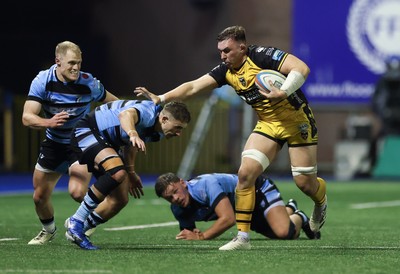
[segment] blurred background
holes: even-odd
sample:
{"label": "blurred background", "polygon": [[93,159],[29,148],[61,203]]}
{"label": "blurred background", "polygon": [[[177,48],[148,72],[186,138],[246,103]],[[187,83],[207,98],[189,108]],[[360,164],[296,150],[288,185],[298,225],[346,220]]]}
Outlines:
{"label": "blurred background", "polygon": [[[57,43],[67,40],[77,43],[83,51],[82,71],[90,72],[102,82],[108,90],[122,98],[134,98],[133,91],[136,86],[145,86],[154,93],[161,94],[186,81],[194,79],[208,72],[220,62],[215,36],[227,26],[242,25],[246,28],[248,43],[276,47],[292,53],[306,62],[311,67],[311,74],[302,89],[309,100],[317,121],[319,132],[318,166],[320,174],[342,180],[358,178],[400,178],[400,170],[396,155],[399,150],[398,134],[382,135],[383,124],[372,108],[372,100],[377,82],[387,71],[388,61],[400,55],[400,1],[386,0],[378,1],[366,0],[325,2],[322,6],[318,0],[301,1],[281,0],[194,0],[152,1],[144,0],[50,1],[46,0],[24,2],[3,0],[0,17],[2,64],[0,68],[0,174],[21,173],[30,174],[33,170],[44,131],[29,130],[21,124],[22,109],[32,80],[40,70],[46,69],[54,63],[54,50]],[[182,137],[148,145],[148,154],[138,156],[137,169],[140,174],[157,174],[169,171],[191,174],[211,172],[236,172],[240,162],[240,155],[244,141],[255,125],[255,115],[228,87],[187,101],[193,115],[192,123]],[[278,158],[269,168],[269,173],[291,176],[286,146]],[[400,122],[395,120],[392,127],[400,129]]]}

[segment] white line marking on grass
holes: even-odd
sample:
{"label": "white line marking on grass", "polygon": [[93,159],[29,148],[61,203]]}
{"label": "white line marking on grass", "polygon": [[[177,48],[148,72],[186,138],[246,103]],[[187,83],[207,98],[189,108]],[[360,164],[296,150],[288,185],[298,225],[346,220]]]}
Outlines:
{"label": "white line marking on grass", "polygon": [[396,200],[394,201],[376,202],[367,203],[353,204],[350,207],[354,209],[363,209],[372,208],[389,207],[400,206],[400,200]]}
{"label": "white line marking on grass", "polygon": [[18,240],[18,238],[0,238],[0,241],[11,241]]}
{"label": "white line marking on grass", "polygon": [[[366,249],[375,250],[400,250],[400,247],[394,246],[313,246],[293,245],[286,246],[288,245],[263,245],[257,246],[253,244],[251,250],[275,249],[330,249],[334,250],[339,249],[347,249],[362,250]],[[218,249],[219,246],[206,244],[186,244],[188,245],[182,244],[168,244],[162,245],[136,245],[134,246],[145,248],[143,247],[150,248],[186,248],[213,248]]]}
{"label": "white line marking on grass", "polygon": [[104,228],[104,230],[110,231],[114,231],[129,230],[142,229],[158,227],[162,227],[169,226],[178,225],[178,222],[168,222],[164,223],[152,224],[141,225],[129,226],[110,228]]}
{"label": "white line marking on grass", "polygon": [[85,270],[79,269],[75,270],[71,269],[53,269],[49,270],[43,269],[2,269],[4,270],[0,270],[2,274],[3,273],[112,273],[112,271],[108,270],[99,270],[95,269],[91,270]]}

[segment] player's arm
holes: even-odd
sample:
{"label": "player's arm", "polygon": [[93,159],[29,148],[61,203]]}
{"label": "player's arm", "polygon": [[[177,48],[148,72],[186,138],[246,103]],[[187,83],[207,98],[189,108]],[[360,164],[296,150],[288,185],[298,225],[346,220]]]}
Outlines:
{"label": "player's arm", "polygon": [[146,151],[146,147],[144,141],[140,138],[138,133],[136,130],[135,124],[138,122],[139,117],[136,109],[134,108],[130,108],[128,109],[123,111],[119,114],[119,118],[121,126],[121,127],[127,134],[128,135],[133,146],[144,152]]}
{"label": "player's arm", "polygon": [[152,93],[143,87],[137,87],[134,92],[138,96],[142,95],[153,101],[156,104],[164,103],[176,100],[181,100],[183,101],[190,97],[195,95],[206,91],[210,91],[218,87],[218,85],[214,78],[207,74],[195,80],[184,83],[172,90],[162,95],[158,96]]}
{"label": "player's arm", "polygon": [[235,223],[235,216],[233,208],[230,202],[228,197],[224,196],[226,197],[222,198],[215,208],[215,212],[217,216],[217,220],[213,224],[212,226],[203,232],[196,229],[192,231],[185,229],[180,232],[176,237],[176,239],[197,240],[210,240],[215,238],[222,234],[227,230],[232,227]]}
{"label": "player's arm", "polygon": [[53,128],[61,126],[67,121],[69,116],[67,112],[63,111],[54,115],[53,117],[49,119],[39,116],[42,106],[39,102],[32,100],[27,100],[24,105],[22,117],[22,122],[24,126],[27,126],[33,129]]}
{"label": "player's arm", "polygon": [[129,184],[129,194],[135,198],[139,198],[144,195],[143,189],[143,185],[141,179],[135,170],[135,161],[138,150],[137,148],[132,146],[133,145],[128,145],[123,148],[124,160],[126,169],[128,174]]}
{"label": "player's arm", "polygon": [[260,92],[268,99],[274,99],[276,100],[283,99],[289,96],[301,87],[304,83],[310,72],[310,70],[306,63],[305,63],[294,55],[288,54],[284,61],[280,70],[280,72],[287,75],[286,79],[280,88],[274,87],[271,81],[270,84],[272,87],[269,93]]}

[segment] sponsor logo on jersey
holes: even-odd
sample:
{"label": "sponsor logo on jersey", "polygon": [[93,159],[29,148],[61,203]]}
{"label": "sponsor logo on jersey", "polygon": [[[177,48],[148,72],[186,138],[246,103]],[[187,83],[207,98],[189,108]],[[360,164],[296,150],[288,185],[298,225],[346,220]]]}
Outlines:
{"label": "sponsor logo on jersey", "polygon": [[280,50],[276,50],[273,55],[272,58],[272,59],[277,61],[281,60],[281,59],[284,54],[284,52]]}
{"label": "sponsor logo on jersey", "polygon": [[358,60],[372,72],[376,74],[382,74],[386,69],[385,61],[392,56],[400,56],[400,1],[394,0],[355,0],[350,8],[347,23],[347,34],[349,43],[351,48]]}

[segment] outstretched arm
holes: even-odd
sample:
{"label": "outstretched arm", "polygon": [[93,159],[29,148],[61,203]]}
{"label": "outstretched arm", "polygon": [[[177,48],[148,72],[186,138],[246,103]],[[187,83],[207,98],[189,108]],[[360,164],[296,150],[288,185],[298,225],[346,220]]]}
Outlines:
{"label": "outstretched arm", "polygon": [[235,216],[233,208],[230,202],[228,197],[224,197],[217,205],[215,209],[215,212],[218,217],[218,219],[214,222],[212,226],[203,232],[197,229],[192,231],[185,229],[180,232],[176,237],[176,239],[195,240],[208,240],[213,239],[224,233],[227,230],[232,227],[235,223]]}
{"label": "outstretched arm", "polygon": [[183,101],[192,96],[205,91],[210,91],[219,86],[216,81],[209,75],[207,74],[195,80],[184,83],[172,90],[166,93],[159,96],[156,95],[147,90],[145,87],[137,87],[133,92],[138,96],[144,96],[152,101],[157,104],[168,102],[176,100],[180,100]]}

